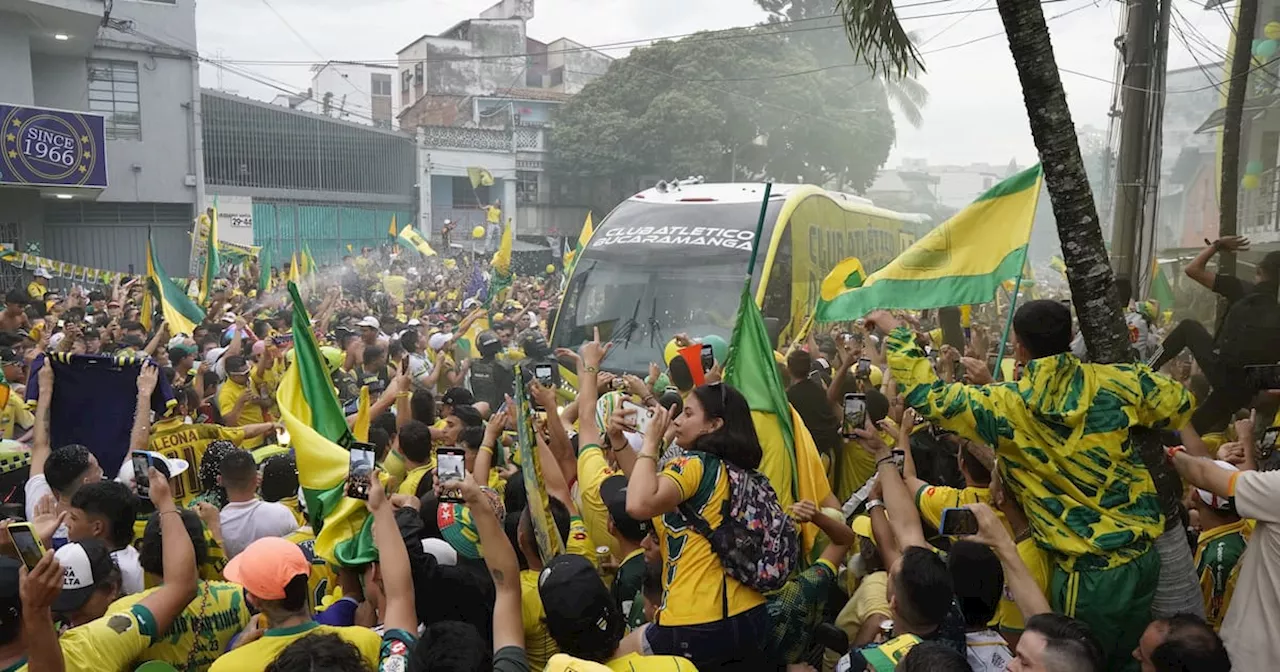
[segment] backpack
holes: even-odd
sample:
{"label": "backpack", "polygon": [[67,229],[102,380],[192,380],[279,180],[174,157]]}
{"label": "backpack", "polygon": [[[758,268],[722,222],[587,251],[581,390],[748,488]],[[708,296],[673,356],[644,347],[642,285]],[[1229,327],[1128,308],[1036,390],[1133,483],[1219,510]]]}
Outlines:
{"label": "backpack", "polygon": [[722,506],[720,526],[714,529],[686,501],[679,506],[680,513],[697,533],[706,538],[728,576],[763,593],[781,589],[799,562],[799,542],[796,527],[791,519],[782,508],[775,492],[766,476],[755,470],[746,470],[710,455],[702,454],[707,470],[724,466],[728,478],[729,494]]}
{"label": "backpack", "polygon": [[1221,326],[1218,348],[1224,362],[1230,365],[1272,364],[1280,360],[1280,306],[1274,297],[1263,293],[1255,292],[1247,295],[1231,306]]}

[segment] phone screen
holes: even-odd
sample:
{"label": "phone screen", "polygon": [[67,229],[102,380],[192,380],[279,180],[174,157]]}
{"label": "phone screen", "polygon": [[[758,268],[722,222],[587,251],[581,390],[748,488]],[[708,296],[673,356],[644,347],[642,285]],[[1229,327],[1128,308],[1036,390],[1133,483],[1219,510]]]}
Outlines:
{"label": "phone screen", "polygon": [[654,416],[654,412],[651,408],[634,403],[630,401],[624,401],[622,405],[624,409],[635,411],[633,420],[635,424],[637,433],[642,435],[646,435],[651,422]]}
{"label": "phone screen", "polygon": [[13,523],[7,528],[12,541],[23,563],[29,571],[33,569],[44,554],[45,550],[43,545],[35,534],[30,524],[24,523]]}
{"label": "phone screen", "polygon": [[149,499],[149,471],[151,460],[151,456],[144,452],[135,452],[131,454],[131,461],[134,472],[135,484],[135,490],[138,497],[145,499]]}
{"label": "phone screen", "polygon": [[842,433],[847,439],[855,436],[853,429],[865,427],[866,415],[865,395],[858,393],[849,393],[844,396],[844,416]]}
{"label": "phone screen", "polygon": [[702,369],[704,373],[709,372],[714,368],[715,362],[713,346],[710,344],[702,344],[700,353]]}
{"label": "phone screen", "polygon": [[1259,445],[1260,450],[1271,450],[1275,448],[1278,439],[1280,439],[1280,426],[1267,428],[1263,433]]}
{"label": "phone screen", "polygon": [[369,494],[369,490],[372,485],[373,472],[375,465],[375,450],[373,444],[361,443],[354,443],[349,453],[349,472],[346,491],[346,496],[367,501]]}
{"label": "phone screen", "polygon": [[1269,389],[1280,389],[1280,364],[1274,364],[1272,365],[1264,365],[1246,366],[1246,380],[1251,387],[1258,390]]}
{"label": "phone screen", "polygon": [[[443,484],[449,481],[465,479],[465,457],[462,449],[455,447],[443,447],[436,450],[437,476],[439,483]],[[449,502],[462,502],[461,493],[454,489],[442,489],[439,497],[440,501]]]}
{"label": "phone screen", "polygon": [[947,536],[976,535],[978,531],[978,522],[976,516],[971,510],[964,508],[945,508],[942,512],[939,529],[940,534]]}
{"label": "phone screen", "polygon": [[871,360],[867,358],[860,358],[858,361],[856,373],[856,377],[861,378],[870,378]]}
{"label": "phone screen", "polygon": [[548,364],[537,364],[534,370],[535,379],[541,387],[554,387],[554,367]]}

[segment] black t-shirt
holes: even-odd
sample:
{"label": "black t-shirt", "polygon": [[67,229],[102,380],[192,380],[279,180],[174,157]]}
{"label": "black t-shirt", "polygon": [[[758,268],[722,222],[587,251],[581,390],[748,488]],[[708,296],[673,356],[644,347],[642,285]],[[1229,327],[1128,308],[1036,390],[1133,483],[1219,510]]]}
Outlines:
{"label": "black t-shirt", "polygon": [[839,449],[842,443],[839,432],[840,424],[822,386],[809,378],[793,384],[787,391],[788,400],[795,409],[810,432],[818,449],[829,454]]}

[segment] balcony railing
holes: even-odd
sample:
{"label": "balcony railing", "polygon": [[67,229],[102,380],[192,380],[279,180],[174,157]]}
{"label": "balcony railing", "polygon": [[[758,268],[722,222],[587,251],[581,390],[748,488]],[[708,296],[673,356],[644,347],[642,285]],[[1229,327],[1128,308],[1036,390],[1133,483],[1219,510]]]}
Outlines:
{"label": "balcony railing", "polygon": [[[463,149],[509,153],[513,151],[512,130],[504,128],[487,128],[452,126],[424,126],[424,140],[428,148],[453,149]],[[515,129],[515,149],[521,151],[545,151],[545,128],[520,126]]]}
{"label": "balcony railing", "polygon": [[1240,223],[1241,235],[1249,236],[1254,243],[1280,242],[1280,170],[1273,169],[1263,173],[1260,177],[1260,187],[1251,190],[1241,189],[1240,207]]}

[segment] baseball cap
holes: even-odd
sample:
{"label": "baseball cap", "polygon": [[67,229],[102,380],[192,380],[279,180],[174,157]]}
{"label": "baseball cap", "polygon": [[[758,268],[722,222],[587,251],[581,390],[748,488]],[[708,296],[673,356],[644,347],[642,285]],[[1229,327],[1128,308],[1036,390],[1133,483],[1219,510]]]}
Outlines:
{"label": "baseball cap", "polygon": [[241,585],[251,594],[259,598],[270,600],[284,599],[286,587],[298,575],[310,576],[311,566],[299,545],[280,537],[265,537],[255,541],[234,557],[226,566],[223,573],[227,580]]}
{"label": "baseball cap", "polygon": [[607,478],[601,483],[600,490],[601,497],[615,526],[620,534],[631,540],[641,540],[650,532],[650,520],[638,520],[628,514],[626,506],[628,480],[623,475],[614,475]]}
{"label": "baseball cap", "polygon": [[[1196,492],[1201,501],[1210,507],[1217,510],[1230,510],[1232,506],[1232,499],[1221,497],[1207,490],[1197,488]],[[1236,466],[1228,462],[1221,460],[1214,460],[1215,464],[1223,469],[1233,472],[1239,471]]]}
{"label": "baseball cap", "polygon": [[447,390],[439,402],[443,405],[455,406],[464,405],[471,405],[475,403],[474,395],[467,389],[458,387],[454,387]]}
{"label": "baseball cap", "polygon": [[[190,468],[190,464],[187,460],[179,458],[169,458],[158,452],[152,451],[145,451],[150,458],[151,463],[158,469],[164,471],[166,478],[171,481]],[[132,460],[124,459],[115,480],[131,489],[136,488],[136,480]],[[164,468],[160,467],[158,463],[164,463]]]}
{"label": "baseball cap", "polygon": [[37,268],[34,272],[34,276],[49,279],[53,277],[49,271],[43,268]]}
{"label": "baseball cap", "polygon": [[380,329],[380,322],[376,317],[370,316],[366,316],[356,323],[357,327],[365,328]]}
{"label": "baseball cap", "polygon": [[428,345],[431,350],[437,351],[443,349],[450,339],[450,336],[442,333],[435,333],[437,334],[432,334],[428,340]]}
{"label": "baseball cap", "polygon": [[0,363],[5,365],[21,363],[21,359],[12,348],[6,347],[0,347]]}
{"label": "baseball cap", "polygon": [[565,554],[553,559],[539,575],[538,588],[545,614],[545,621],[552,638],[561,643],[571,643],[575,650],[607,651],[615,647],[624,634],[624,623],[618,606],[589,560],[579,555]]}
{"label": "baseball cap", "polygon": [[104,542],[94,537],[77,542],[67,543],[55,551],[55,558],[64,569],[62,591],[53,603],[52,608],[54,612],[67,613],[80,608],[91,596],[97,584],[108,576],[115,567],[110,551]]}

